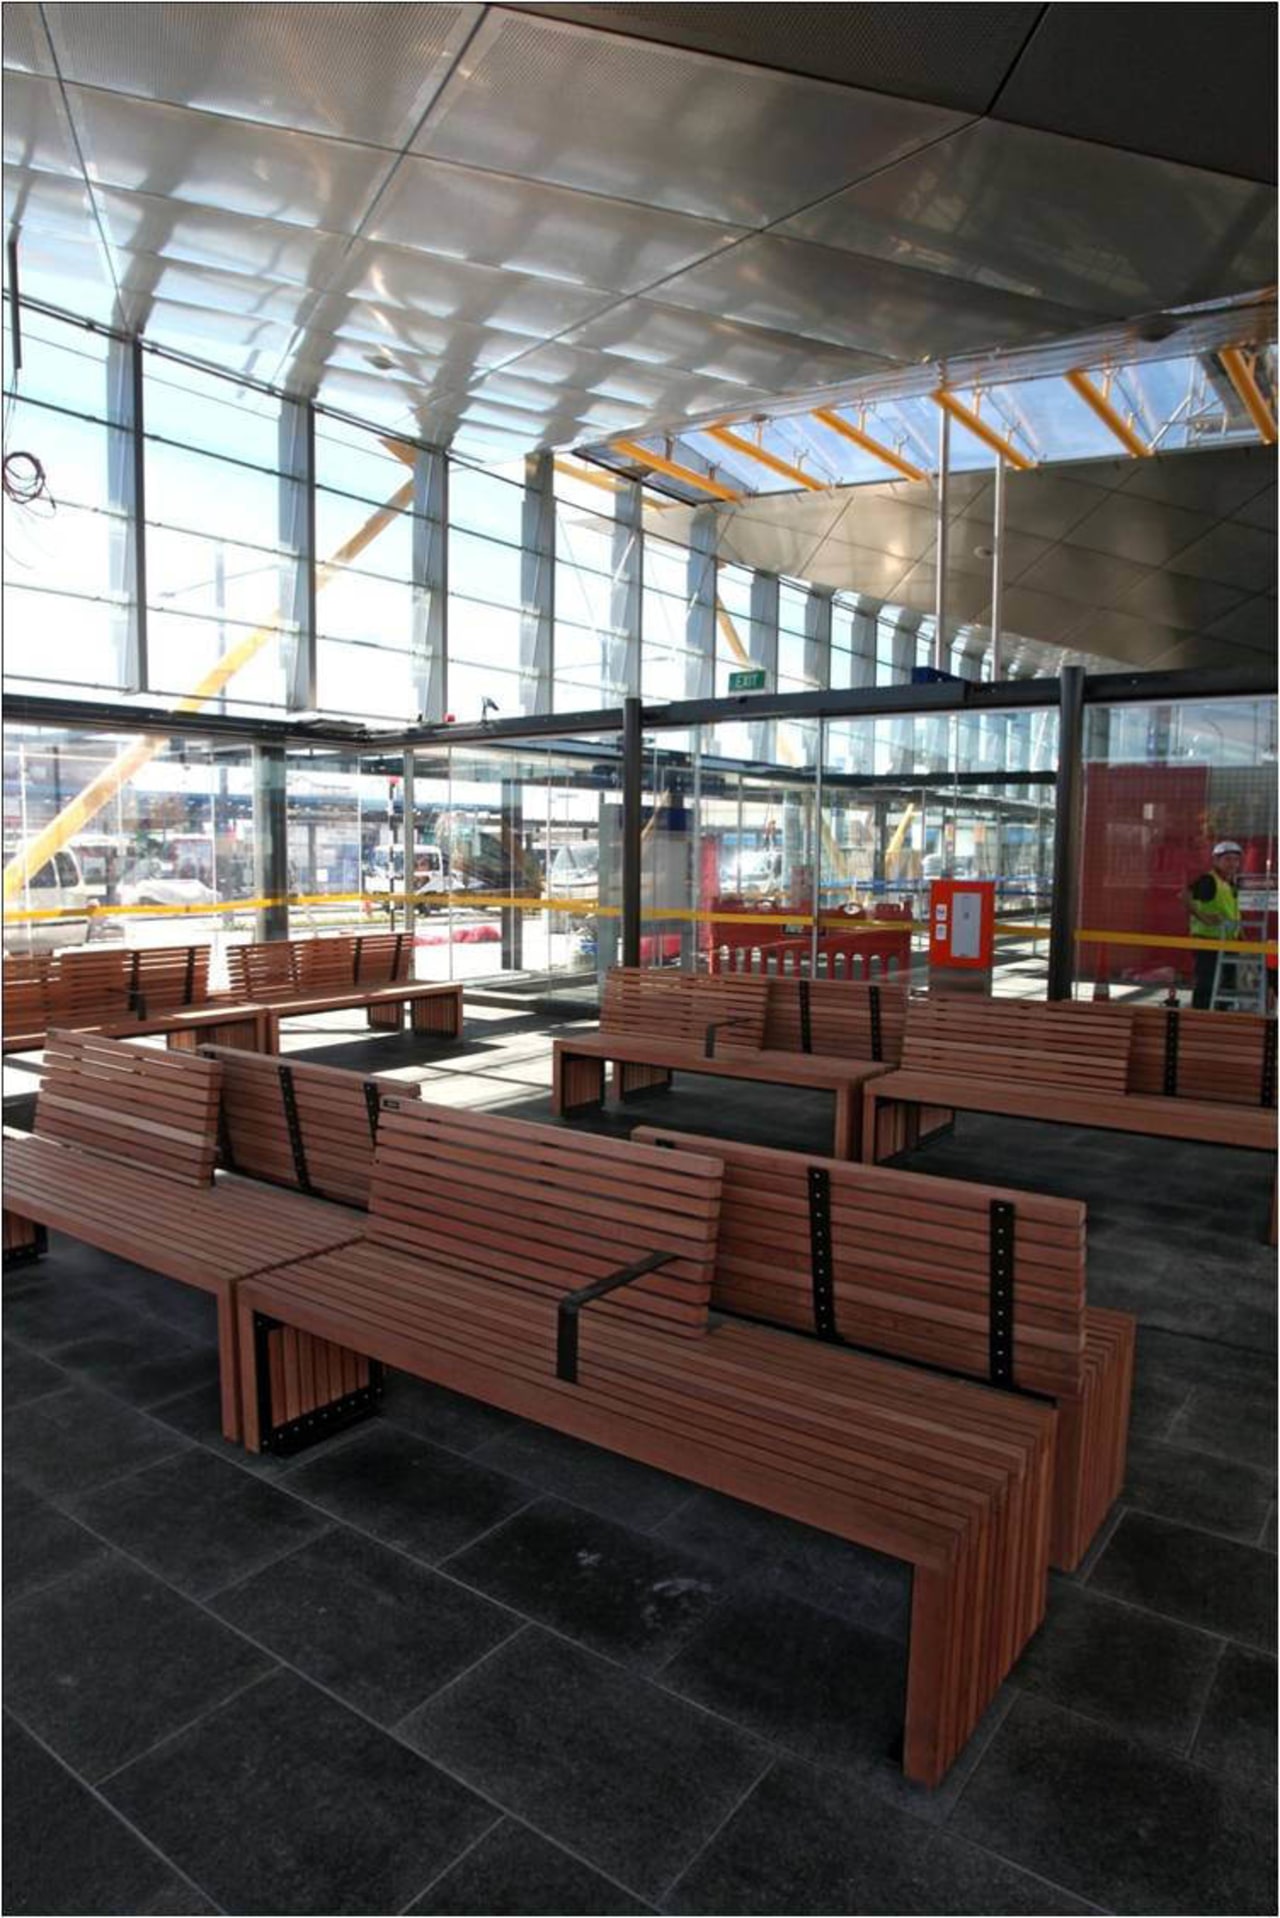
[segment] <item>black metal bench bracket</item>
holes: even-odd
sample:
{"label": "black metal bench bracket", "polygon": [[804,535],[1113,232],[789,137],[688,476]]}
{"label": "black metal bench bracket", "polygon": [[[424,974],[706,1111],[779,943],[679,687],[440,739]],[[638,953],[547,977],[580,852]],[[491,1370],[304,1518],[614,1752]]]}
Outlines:
{"label": "black metal bench bracket", "polygon": [[260,1443],[262,1451],[285,1457],[312,1446],[334,1432],[371,1415],[383,1394],[383,1367],[379,1361],[368,1360],[369,1376],[367,1384],[293,1419],[276,1425],[272,1423],[270,1341],[273,1332],[287,1328],[271,1315],[255,1311],[253,1319]]}
{"label": "black metal bench bracket", "polygon": [[3,1270],[8,1272],[37,1262],[48,1254],[48,1231],[46,1226],[33,1221],[34,1238],[30,1243],[5,1250],[3,1254]]}
{"label": "black metal bench bracket", "polygon": [[281,1063],[278,1070],[284,1110],[298,1186],[304,1193],[312,1193],[313,1187],[309,1174],[305,1147],[298,1110],[292,1068]]}
{"label": "black metal bench bracket", "polygon": [[557,1315],[557,1377],[565,1383],[577,1383],[578,1368],[579,1317],[582,1309],[591,1302],[627,1285],[674,1260],[677,1255],[671,1252],[650,1254],[592,1284],[565,1295],[559,1303]]}
{"label": "black metal bench bracket", "polygon": [[1015,1390],[1013,1370],[1014,1344],[1014,1288],[1015,1206],[1007,1201],[991,1200],[989,1211],[989,1376],[991,1385],[1007,1390]]}
{"label": "black metal bench bracket", "polygon": [[1264,1108],[1276,1105],[1277,1055],[1277,1019],[1270,1016],[1266,1022],[1261,1080],[1260,1103]]}
{"label": "black metal bench bracket", "polygon": [[798,982],[798,991],[801,1047],[802,1053],[811,1054],[813,1049],[812,1044],[811,995],[809,978],[801,978]]}
{"label": "black metal bench bracket", "polygon": [[1163,1066],[1163,1092],[1165,1096],[1174,1097],[1178,1094],[1180,1030],[1179,1011],[1174,1008],[1167,1008],[1165,1015],[1164,1053]]}
{"label": "black metal bench bracket", "polygon": [[380,1116],[380,1089],[374,1081],[368,1080],[362,1082],[369,1128],[372,1145],[377,1146]]}
{"label": "black metal bench bracket", "polygon": [[748,1022],[740,1018],[733,1018],[710,1023],[706,1026],[704,1036],[704,1056],[709,1059],[714,1058],[716,1050],[716,1034],[721,1030],[744,1025]]}
{"label": "black metal bench bracket", "polygon": [[884,1057],[883,1048],[882,1013],[880,987],[876,984],[870,984],[868,989],[871,1032],[871,1049],[873,1061],[882,1062]]}
{"label": "black metal bench bracket", "polygon": [[807,1169],[814,1324],[817,1335],[824,1340],[838,1340],[834,1299],[833,1248],[830,1203],[830,1174],[824,1167],[812,1165]]}

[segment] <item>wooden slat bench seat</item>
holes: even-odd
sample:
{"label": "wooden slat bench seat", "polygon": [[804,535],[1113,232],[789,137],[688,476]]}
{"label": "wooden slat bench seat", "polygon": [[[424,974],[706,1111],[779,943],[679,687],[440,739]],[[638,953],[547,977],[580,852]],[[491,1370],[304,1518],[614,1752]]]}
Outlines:
{"label": "wooden slat bench seat", "polygon": [[163,1031],[165,1015],[197,1011],[209,1004],[209,946],[195,943],[183,946],[128,949],[122,946],[96,947],[54,955],[40,955],[37,968],[6,961],[4,979],[4,1051],[38,1049],[49,1030]]}
{"label": "wooden slat bench seat", "polygon": [[335,1349],[399,1367],[574,1436],[905,1560],[915,1569],[903,1748],[906,1774],[931,1786],[943,1777],[1044,1612],[1054,1414],[1047,1405],[885,1361],[832,1350],[768,1327],[710,1322],[707,1309],[722,1176],[720,1160],[392,1100],[383,1103],[367,1241],[244,1281],[236,1293],[248,1446],[288,1444],[323,1408],[315,1374],[333,1369]]}
{"label": "wooden slat bench seat", "polygon": [[1075,1201],[825,1159],[642,1126],[632,1138],[658,1147],[719,1156],[725,1171],[712,1297],[713,1307],[884,1355],[1047,1396],[1059,1405],[1051,1562],[1073,1570],[1123,1486],[1135,1332],[1130,1315],[1095,1311],[1085,1304],[1085,1208]]}
{"label": "wooden slat bench seat", "polygon": [[[893,1155],[900,1128],[885,1116],[905,1105],[942,1102],[957,1110],[988,1113],[1255,1150],[1276,1150],[1275,1063],[1274,1020],[1232,1014],[1140,1012],[1106,1004],[1054,1005],[941,999],[910,1004],[902,1068],[868,1083],[864,1098],[862,1157],[869,1162]],[[1153,1085],[1157,1048],[1165,1072],[1168,1046],[1177,1050],[1172,1093],[1130,1090],[1133,1084]],[[1225,1082],[1240,1088],[1236,1100],[1221,1096]],[[1205,1086],[1215,1087],[1215,1097],[1185,1095]]]}
{"label": "wooden slat bench seat", "polygon": [[200,1055],[218,1061],[221,1067],[219,1162],[226,1169],[256,1179],[293,1188],[341,1204],[367,1209],[382,1097],[416,1098],[419,1088],[385,1077],[206,1045]]}
{"label": "wooden slat bench seat", "polygon": [[236,1178],[214,1177],[221,1067],[211,1060],[126,1044],[94,1035],[51,1033],[32,1136],[6,1136],[3,1170],[5,1264],[39,1255],[51,1228],[217,1297],[224,1435],[239,1437],[240,1411],[233,1310],[234,1285],[246,1275],[350,1241],[362,1230],[362,1215]]}
{"label": "wooden slat bench seat", "polygon": [[413,1031],[459,1037],[463,1026],[463,987],[449,982],[416,982],[410,977],[414,945],[405,934],[378,933],[232,946],[226,951],[231,994],[262,1004],[267,1016],[266,1052],[278,1051],[280,1021],[290,1017],[362,1007],[372,1028],[401,1031],[407,1009]]}
{"label": "wooden slat bench seat", "polygon": [[639,968],[613,968],[607,976],[599,1031],[553,1041],[553,1110],[558,1117],[604,1102],[606,1065],[613,1064],[613,1093],[620,1098],[670,1084],[675,1071],[690,1072],[830,1092],[834,1097],[833,1153],[840,1157],[858,1156],[862,1089],[867,1077],[887,1069],[870,1058],[827,1057],[764,1047],[769,990],[780,982]]}

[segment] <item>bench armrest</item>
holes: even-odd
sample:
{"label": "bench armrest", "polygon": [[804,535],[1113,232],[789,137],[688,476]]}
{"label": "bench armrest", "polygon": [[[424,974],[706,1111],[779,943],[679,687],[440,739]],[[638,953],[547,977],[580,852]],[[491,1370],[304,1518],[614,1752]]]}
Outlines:
{"label": "bench armrest", "polygon": [[715,1022],[708,1023],[704,1030],[704,1056],[709,1059],[715,1056],[716,1035],[719,1030],[748,1025],[751,1021],[741,1018],[731,1018]]}
{"label": "bench armrest", "polygon": [[578,1321],[582,1308],[593,1301],[610,1293],[673,1261],[677,1255],[671,1252],[654,1252],[590,1285],[566,1294],[559,1303],[557,1317],[557,1377],[566,1383],[577,1383]]}

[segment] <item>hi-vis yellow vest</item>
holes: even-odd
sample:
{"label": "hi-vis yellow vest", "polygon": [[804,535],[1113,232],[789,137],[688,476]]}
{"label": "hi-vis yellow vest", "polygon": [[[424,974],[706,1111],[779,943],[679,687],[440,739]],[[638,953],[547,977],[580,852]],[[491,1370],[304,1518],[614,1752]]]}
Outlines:
{"label": "hi-vis yellow vest", "polygon": [[1239,907],[1235,889],[1219,875],[1211,872],[1215,887],[1214,897],[1209,900],[1191,898],[1189,928],[1191,937],[1218,939],[1237,937],[1239,929]]}

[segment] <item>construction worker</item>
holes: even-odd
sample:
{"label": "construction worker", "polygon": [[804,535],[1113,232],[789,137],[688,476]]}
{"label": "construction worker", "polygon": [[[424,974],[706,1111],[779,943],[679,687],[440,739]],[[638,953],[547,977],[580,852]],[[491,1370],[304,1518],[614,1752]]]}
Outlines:
{"label": "construction worker", "polygon": [[[1189,932],[1192,937],[1220,942],[1238,938],[1240,934],[1240,911],[1237,888],[1242,862],[1242,849],[1236,841],[1222,840],[1213,846],[1209,871],[1192,881],[1180,895],[1189,912]],[[1194,952],[1194,982],[1192,1004],[1195,1009],[1210,1009],[1212,1001],[1219,955],[1216,951],[1201,949]]]}

